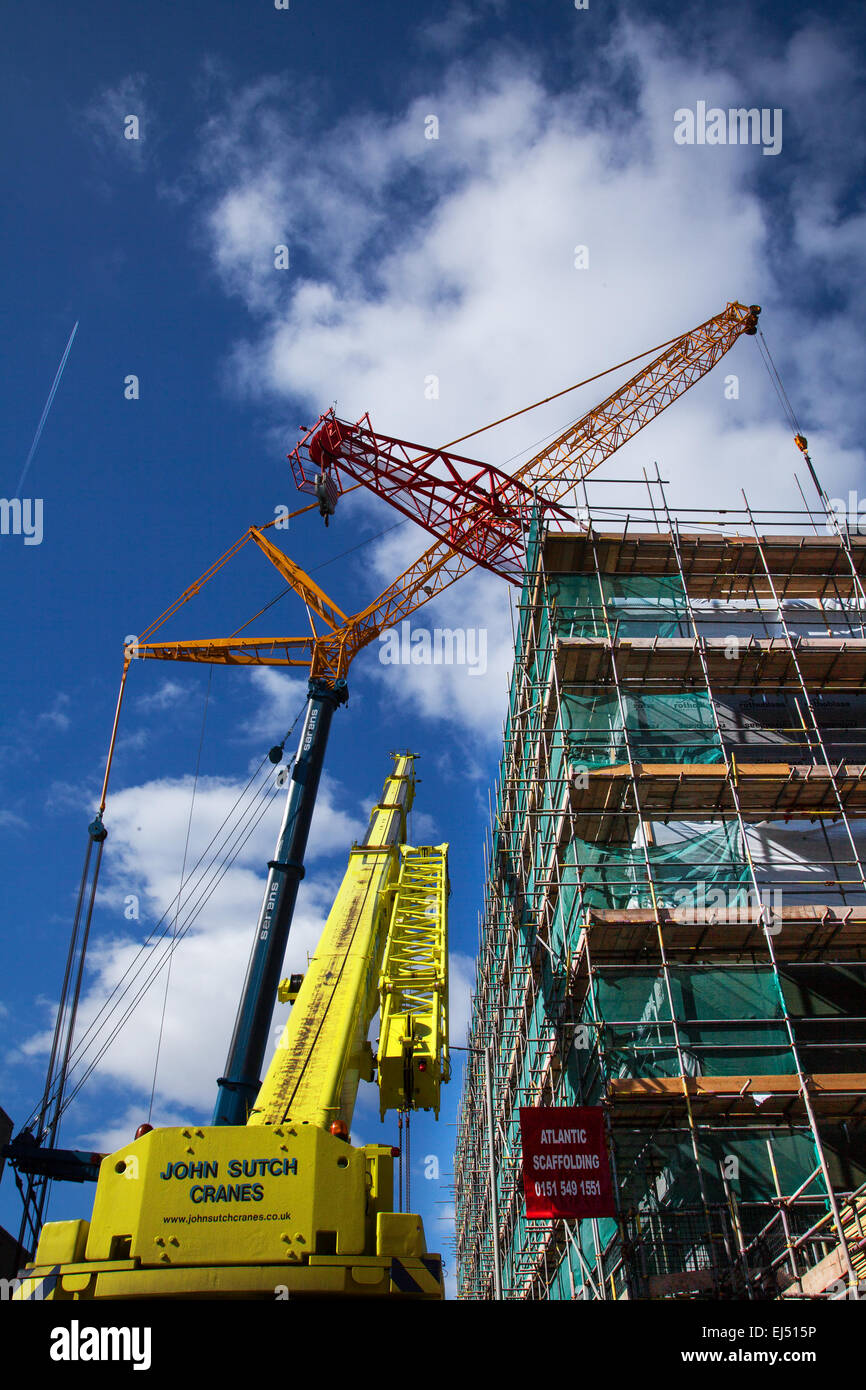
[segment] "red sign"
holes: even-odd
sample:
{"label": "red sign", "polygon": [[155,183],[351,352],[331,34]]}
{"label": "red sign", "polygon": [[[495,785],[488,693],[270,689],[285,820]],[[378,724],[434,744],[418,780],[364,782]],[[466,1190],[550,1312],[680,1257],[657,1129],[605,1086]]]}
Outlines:
{"label": "red sign", "polygon": [[615,1208],[601,1107],[535,1107],[519,1109],[523,1152],[523,1169],[527,1216],[531,1218],[569,1217],[574,1218],[615,1216]]}

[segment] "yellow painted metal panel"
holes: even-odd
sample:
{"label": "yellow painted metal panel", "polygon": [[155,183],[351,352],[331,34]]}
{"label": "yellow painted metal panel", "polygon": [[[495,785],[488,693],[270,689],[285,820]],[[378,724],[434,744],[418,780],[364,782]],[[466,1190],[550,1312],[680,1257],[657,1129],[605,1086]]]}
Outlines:
{"label": "yellow painted metal panel", "polygon": [[61,1264],[72,1264],[83,1259],[89,1231],[89,1222],[81,1220],[68,1220],[48,1223],[43,1227],[39,1237],[38,1252],[39,1263],[48,1265]]}
{"label": "yellow painted metal panel", "polygon": [[336,1242],[336,1254],[363,1253],[367,1246],[366,1212],[367,1154],[311,1125],[291,1124],[274,1127],[229,1126],[155,1130],[102,1161],[86,1252],[88,1260],[109,1259],[122,1253],[148,1266],[299,1262],[315,1252],[320,1238]]}
{"label": "yellow painted metal panel", "polygon": [[440,1256],[389,1255],[369,1257],[312,1257],[308,1264],[287,1266],[268,1264],[150,1269],[123,1268],[109,1269],[96,1265],[89,1276],[71,1275],[46,1267],[38,1267],[13,1296],[17,1300],[74,1301],[162,1299],[248,1299],[282,1301],[306,1297],[406,1297],[423,1300],[441,1300],[445,1297]]}
{"label": "yellow painted metal panel", "polygon": [[426,1245],[422,1222],[416,1214],[401,1212],[382,1212],[377,1219],[377,1252],[403,1256],[420,1256],[426,1254]]}

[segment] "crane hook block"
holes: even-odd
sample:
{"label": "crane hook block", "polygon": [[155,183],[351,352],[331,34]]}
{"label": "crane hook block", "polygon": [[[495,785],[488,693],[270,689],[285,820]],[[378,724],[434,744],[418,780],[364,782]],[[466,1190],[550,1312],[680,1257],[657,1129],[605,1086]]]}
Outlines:
{"label": "crane hook block", "polygon": [[749,305],[749,314],[744,331],[747,336],[756,336],[758,329],[757,323],[758,317],[761,313],[761,306],[757,305]]}
{"label": "crane hook block", "polygon": [[339,493],[336,482],[329,473],[324,472],[316,475],[314,485],[316,497],[319,503],[320,515],[324,517],[326,526],[330,516],[334,514]]}

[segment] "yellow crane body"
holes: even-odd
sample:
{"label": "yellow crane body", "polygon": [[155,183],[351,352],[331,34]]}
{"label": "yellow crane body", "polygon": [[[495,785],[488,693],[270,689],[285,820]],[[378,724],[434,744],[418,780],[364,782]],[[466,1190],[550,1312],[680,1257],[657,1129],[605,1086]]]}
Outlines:
{"label": "yellow crane body", "polygon": [[91,1221],[47,1222],[19,1297],[86,1300],[104,1298],[272,1298],[328,1295],[444,1297],[440,1255],[427,1253],[421,1219],[414,1213],[392,1212],[394,1155],[387,1146],[354,1147],[312,1124],[288,1122],[277,1126],[210,1126],[153,1130],[102,1161]]}
{"label": "yellow crane body", "polygon": [[[352,849],[346,874],[302,983],[295,992],[285,980],[280,990],[294,1006],[246,1124],[154,1129],[102,1160],[91,1221],[47,1222],[18,1297],[49,1299],[376,1296],[440,1299],[444,1296],[441,1256],[427,1253],[421,1217],[392,1210],[395,1149],[384,1145],[347,1143],[360,1079],[372,1080],[375,1060],[366,1034],[379,1007],[383,1014],[382,1042],[396,1040],[380,1058],[383,1109],[438,1108],[438,1082],[447,1078],[446,971],[447,846],[414,848],[404,844],[414,792],[414,759],[398,754],[381,802],[374,807],[365,841]],[[394,1058],[400,1058],[400,1078],[391,1077]],[[417,1072],[419,1084],[406,1086],[405,1078]],[[403,1039],[415,1038],[416,1053]]]}

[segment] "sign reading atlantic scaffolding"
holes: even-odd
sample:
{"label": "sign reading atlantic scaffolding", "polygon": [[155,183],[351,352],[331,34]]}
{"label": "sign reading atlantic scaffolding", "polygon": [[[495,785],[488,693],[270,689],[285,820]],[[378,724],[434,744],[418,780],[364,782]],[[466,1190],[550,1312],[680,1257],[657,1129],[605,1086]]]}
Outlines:
{"label": "sign reading atlantic scaffolding", "polygon": [[534,1107],[519,1109],[523,1154],[523,1172],[527,1218],[575,1217],[614,1217],[615,1211],[609,1161],[604,1132],[603,1113],[601,1107]]}

